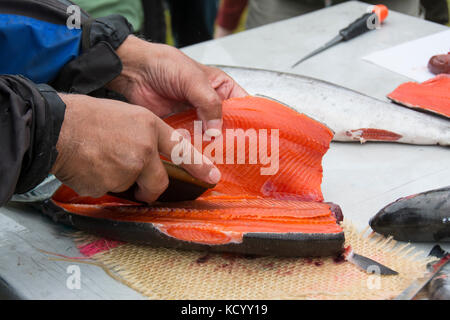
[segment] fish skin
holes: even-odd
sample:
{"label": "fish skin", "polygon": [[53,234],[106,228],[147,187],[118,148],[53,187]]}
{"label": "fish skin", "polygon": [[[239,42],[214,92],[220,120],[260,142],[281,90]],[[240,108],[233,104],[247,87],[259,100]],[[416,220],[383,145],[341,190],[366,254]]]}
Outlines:
{"label": "fish skin", "polygon": [[371,219],[369,223],[371,227],[375,232],[388,236],[393,236],[395,240],[406,241],[431,242],[450,242],[450,186],[442,188],[428,191],[399,199],[383,208]]}
{"label": "fish skin", "polygon": [[[433,278],[428,285],[428,295],[429,299],[434,300],[450,300],[450,263],[447,263]],[[433,256],[441,259],[448,254],[448,253],[443,250],[439,245],[435,245],[428,256]]]}
{"label": "fish skin", "polygon": [[[323,123],[335,132],[334,140],[348,142],[382,141],[424,145],[450,145],[450,121],[432,115],[420,113],[406,108],[400,108],[395,104],[379,100],[340,86],[320,80],[304,76],[260,69],[224,66],[217,66],[228,74],[246,90],[251,94],[259,94],[271,97],[288,105],[299,112],[303,113],[318,121]],[[379,129],[382,134],[377,136],[372,134]]]}

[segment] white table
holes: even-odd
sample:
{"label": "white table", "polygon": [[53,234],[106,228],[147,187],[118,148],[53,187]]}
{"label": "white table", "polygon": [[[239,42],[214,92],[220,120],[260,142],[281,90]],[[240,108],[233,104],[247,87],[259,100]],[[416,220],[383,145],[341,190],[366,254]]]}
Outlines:
{"label": "white table", "polygon": [[[366,12],[368,5],[354,0],[308,14],[226,37],[218,40],[203,43],[186,48],[184,52],[201,63],[250,67],[300,74],[328,81],[360,92],[379,99],[387,101],[386,95],[400,84],[411,80],[361,59],[370,53],[431,34],[446,30],[447,27],[395,12],[390,12],[381,29],[369,32],[348,42],[339,44],[303,62],[292,70],[291,65],[310,52],[333,38],[338,31]],[[404,145],[392,143],[367,143],[363,145],[356,143],[333,143],[324,160],[324,181],[322,185],[325,199],[337,203],[342,207],[344,216],[348,218],[361,230],[367,226],[369,219],[387,204],[401,197],[439,187],[450,185],[450,149],[441,147]],[[429,252],[433,244],[414,244],[419,249]],[[443,245],[444,248],[450,249],[450,245]]]}
{"label": "white table", "polygon": [[[207,42],[183,49],[188,55],[204,63],[244,66],[294,72],[330,81],[378,98],[384,99],[385,94],[408,79],[361,60],[362,56],[374,51],[392,46],[399,43],[444,30],[443,26],[391,12],[383,28],[337,46],[303,63],[293,70],[289,68],[297,59],[332,38],[338,30],[365,12],[366,4],[351,2],[332,7],[295,18],[248,31],[219,40]],[[324,160],[324,178],[323,189],[325,198],[341,205],[345,215],[361,229],[365,227],[370,217],[386,204],[402,196],[450,184],[450,152],[448,148],[369,143],[365,145],[333,143]],[[74,231],[54,223],[34,210],[24,206],[12,205],[0,209],[0,299],[9,296],[30,299],[140,299],[144,297],[106,275],[100,268],[89,265],[78,264],[81,271],[81,289],[69,290],[66,285],[68,276],[67,267],[75,263],[50,261],[47,256],[36,249],[41,249],[69,256],[81,256],[67,233]],[[431,244],[419,244],[418,247],[428,251]],[[445,249],[450,250],[450,246],[446,244]]]}

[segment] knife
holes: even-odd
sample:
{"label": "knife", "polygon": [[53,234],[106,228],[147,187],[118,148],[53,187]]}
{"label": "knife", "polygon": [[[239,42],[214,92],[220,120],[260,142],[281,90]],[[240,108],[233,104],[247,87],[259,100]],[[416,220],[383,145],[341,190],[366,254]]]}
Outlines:
{"label": "knife", "polygon": [[328,42],[296,62],[291,68],[295,67],[302,62],[321,52],[326,50],[331,47],[343,41],[347,41],[352,39],[366,32],[374,29],[375,21],[379,21],[381,23],[387,17],[388,13],[388,8],[383,5],[376,5],[372,7],[371,12],[365,14],[353,22],[345,28],[339,31],[338,35]]}
{"label": "knife", "polygon": [[431,280],[450,260],[450,253],[446,253],[441,259],[429,265],[429,271],[423,277],[416,280],[407,288],[403,292],[397,296],[394,300],[412,300]]}
{"label": "knife", "polygon": [[352,246],[348,246],[345,250],[343,254],[345,260],[353,264],[364,271],[370,274],[389,275],[398,275],[398,272],[385,266],[378,262],[372,259],[363,256],[353,252]]}
{"label": "knife", "polygon": [[[188,201],[196,199],[209,189],[215,187],[215,184],[209,184],[194,177],[183,168],[170,162],[163,160],[161,160],[165,169],[166,169],[169,179],[169,184],[167,188],[159,197],[156,201],[163,202],[167,202]],[[126,191],[118,193],[108,192],[108,195],[147,205],[147,204],[135,198],[135,192],[138,187],[136,183]]]}

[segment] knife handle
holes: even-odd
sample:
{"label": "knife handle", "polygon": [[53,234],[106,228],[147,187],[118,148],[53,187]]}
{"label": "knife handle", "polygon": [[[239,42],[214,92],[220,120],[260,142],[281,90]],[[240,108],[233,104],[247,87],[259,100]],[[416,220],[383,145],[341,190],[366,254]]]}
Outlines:
{"label": "knife handle", "polygon": [[376,5],[372,7],[372,11],[363,15],[345,28],[339,31],[339,33],[343,38],[343,40],[347,41],[356,37],[368,31],[374,29],[375,24],[381,24],[385,20],[388,15],[388,8],[384,5]]}
{"label": "knife handle", "polygon": [[370,30],[368,26],[368,20],[371,19],[375,19],[371,16],[376,16],[376,14],[372,13],[367,13],[362,16],[353,22],[345,28],[340,30],[339,33],[343,38],[343,40],[347,41],[356,37]]}
{"label": "knife handle", "polygon": [[[170,162],[163,160],[161,160],[164,167],[168,175],[169,180],[169,184],[166,190],[161,194],[157,200],[159,202],[171,202],[195,200],[208,189],[215,187],[215,184],[209,184],[194,177],[183,168]],[[108,195],[139,203],[147,204],[135,198],[135,193],[138,187],[139,186],[135,183],[126,191],[118,193],[108,192]]]}

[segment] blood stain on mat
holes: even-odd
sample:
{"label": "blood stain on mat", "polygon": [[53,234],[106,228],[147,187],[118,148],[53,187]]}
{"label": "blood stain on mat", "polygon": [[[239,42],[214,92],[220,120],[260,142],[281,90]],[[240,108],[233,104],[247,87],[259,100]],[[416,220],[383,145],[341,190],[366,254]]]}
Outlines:
{"label": "blood stain on mat", "polygon": [[205,255],[200,257],[196,260],[197,265],[198,264],[203,264],[207,262],[211,259],[211,256],[208,254]]}
{"label": "blood stain on mat", "polygon": [[221,257],[226,260],[233,262],[237,259],[242,258],[243,258],[243,256],[239,254],[233,253],[224,253],[220,255],[222,256]]}
{"label": "blood stain on mat", "polygon": [[104,252],[117,247],[123,244],[125,244],[125,242],[112,240],[104,238],[105,239],[99,239],[89,243],[78,246],[77,246],[81,254],[82,254],[87,257],[90,257],[98,253]]}
{"label": "blood stain on mat", "polygon": [[339,264],[345,262],[345,258],[344,254],[342,254],[338,256],[333,258],[333,262],[337,264]]}
{"label": "blood stain on mat", "polygon": [[315,266],[321,266],[325,263],[323,261],[319,260],[320,261],[316,261],[314,262]]}

